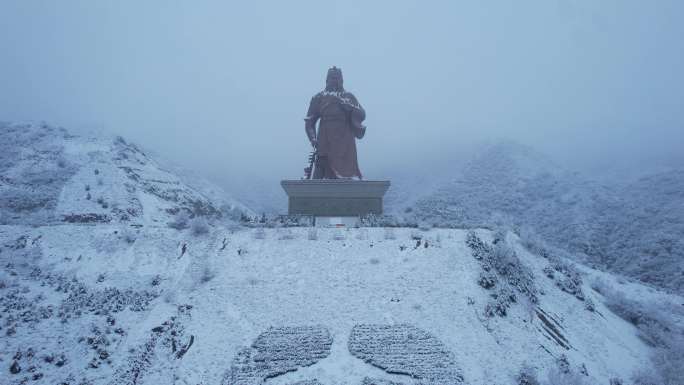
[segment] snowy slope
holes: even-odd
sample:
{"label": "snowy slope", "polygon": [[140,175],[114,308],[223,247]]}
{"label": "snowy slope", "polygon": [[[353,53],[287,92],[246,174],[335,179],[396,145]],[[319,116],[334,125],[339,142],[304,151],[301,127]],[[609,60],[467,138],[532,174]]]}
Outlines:
{"label": "snowy slope", "polygon": [[[543,271],[550,261],[526,252],[512,234],[508,237],[523,265],[531,270],[539,299],[536,306],[520,296],[503,317],[484,314],[493,292],[477,283],[484,269],[465,242],[468,231],[364,228],[360,229],[259,229],[213,228],[209,234],[197,237],[165,227],[147,227],[140,230],[133,241],[121,236],[121,226],[70,224],[56,227],[34,227],[7,225],[0,227],[2,270],[0,294],[3,308],[0,360],[7,369],[16,361],[22,371],[3,377],[8,384],[41,374],[35,383],[85,382],[98,384],[229,383],[237,354],[271,327],[323,327],[333,340],[328,353],[311,365],[267,380],[266,384],[287,384],[316,377],[322,384],[359,384],[367,377],[407,384],[428,383],[405,375],[387,373],[352,354],[348,344],[353,329],[359,325],[409,325],[415,333],[427,333],[441,348],[467,384],[513,384],[513,377],[525,362],[542,374],[556,367],[558,358],[566,354],[572,372],[588,372],[587,382],[606,384],[613,377],[628,378],[633,371],[649,365],[650,348],[638,336],[635,328],[603,306],[601,296],[587,286],[594,275],[632,296],[644,297],[644,293],[664,301],[682,301],[635,284],[621,285],[608,275],[588,269],[583,286],[584,302],[564,291]],[[408,352],[400,365],[410,366],[421,357]],[[492,233],[482,230],[477,232],[484,241],[491,244]],[[297,349],[286,344],[283,354],[297,354]],[[178,359],[178,352],[192,340],[192,346]],[[586,310],[588,300],[595,304],[595,311]]]}
{"label": "snowy slope", "polygon": [[425,222],[443,226],[468,227],[491,227],[501,223],[518,228],[522,231],[533,231],[555,246],[568,250],[579,260],[604,269],[609,269],[679,293],[684,292],[684,186],[684,172],[677,170],[655,174],[626,184],[604,184],[593,181],[555,165],[550,159],[530,148],[516,143],[503,142],[484,147],[464,168],[454,173],[453,179],[413,200],[417,202],[409,208],[395,213],[412,221]]}
{"label": "snowy slope", "polygon": [[184,212],[191,216],[220,217],[225,213],[235,216],[247,209],[228,198],[223,202],[211,200],[201,191],[188,185],[175,175],[165,170],[136,146],[127,142],[122,138],[92,138],[70,135],[65,129],[52,127],[44,124],[22,124],[0,123],[0,223],[41,225],[69,222],[97,223],[122,222],[134,224],[167,223],[175,213]]}

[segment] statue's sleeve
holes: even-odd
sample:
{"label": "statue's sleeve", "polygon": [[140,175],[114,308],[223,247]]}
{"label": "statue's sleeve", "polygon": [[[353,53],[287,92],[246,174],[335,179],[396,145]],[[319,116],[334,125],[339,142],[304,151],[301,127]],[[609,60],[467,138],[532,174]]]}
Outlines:
{"label": "statue's sleeve", "polygon": [[351,106],[349,107],[350,121],[351,127],[354,134],[357,139],[360,139],[364,137],[366,130],[366,126],[362,124],[366,117],[365,111],[353,94],[350,93],[349,96]]}
{"label": "statue's sleeve", "polygon": [[353,111],[353,113],[357,116],[355,117],[361,121],[365,120],[366,115],[365,111],[357,99],[353,94],[349,93],[349,96],[354,106]]}
{"label": "statue's sleeve", "polygon": [[315,96],[311,99],[307,114],[305,118],[305,131],[310,141],[316,141],[316,121],[320,118],[319,99]]}

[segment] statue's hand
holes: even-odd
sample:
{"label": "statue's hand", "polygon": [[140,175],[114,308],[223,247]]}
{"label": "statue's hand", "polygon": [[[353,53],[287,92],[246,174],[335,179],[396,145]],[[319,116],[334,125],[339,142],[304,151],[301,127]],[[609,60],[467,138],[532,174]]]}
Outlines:
{"label": "statue's hand", "polygon": [[346,112],[350,112],[355,109],[358,108],[351,100],[347,99],[343,99],[343,101],[341,104],[342,107]]}
{"label": "statue's hand", "polygon": [[359,109],[361,107],[351,99],[349,98],[339,98],[340,103],[342,107],[345,111],[349,112],[355,109]]}

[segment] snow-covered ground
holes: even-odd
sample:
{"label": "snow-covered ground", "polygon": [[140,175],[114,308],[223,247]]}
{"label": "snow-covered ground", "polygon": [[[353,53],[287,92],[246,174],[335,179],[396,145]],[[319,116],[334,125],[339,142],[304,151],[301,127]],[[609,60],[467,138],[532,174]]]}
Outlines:
{"label": "snow-covered ground", "polygon": [[[324,229],[292,228],[266,229],[213,227],[209,233],[199,236],[165,227],[145,227],[134,230],[132,239],[122,236],[126,226],[68,224],[56,226],[32,227],[9,225],[0,227],[2,269],[2,333],[0,355],[5,383],[15,383],[40,375],[34,383],[156,383],[209,384],[229,383],[236,354],[272,327],[322,327],[333,339],[328,353],[311,365],[267,380],[265,384],[287,384],[314,378],[324,384],[361,384],[366,377],[406,384],[431,383],[399,374],[390,374],[350,353],[350,334],[357,325],[409,326],[432,337],[447,351],[448,360],[468,384],[511,384],[524,363],[542,373],[557,367],[557,360],[565,354],[573,372],[586,372],[589,383],[608,384],[610,377],[628,378],[633,371],[649,364],[650,348],[638,338],[635,328],[603,306],[601,296],[590,288],[586,278],[582,288],[587,299],[582,301],[563,291],[543,271],[549,261],[525,251],[513,235],[508,237],[522,263],[532,271],[539,299],[536,306],[520,296],[504,316],[486,316],[484,309],[492,293],[477,283],[483,268],[466,244],[467,231],[439,229],[424,231],[396,228]],[[633,284],[620,285],[605,274],[585,268],[587,275],[597,275],[628,295],[675,301],[680,299]],[[414,350],[403,352],[405,366],[410,368],[412,360],[421,360]],[[477,232],[485,242],[491,242],[492,233],[482,230]],[[289,342],[283,354],[301,354]],[[22,371],[8,374],[15,360]],[[595,311],[586,310],[586,300],[593,300]],[[192,341],[191,345],[180,358],[177,353]]]}
{"label": "snow-covered ground", "polygon": [[[230,198],[216,199],[223,194],[209,184],[191,185],[122,139],[82,138],[46,125],[0,124],[0,317],[0,384],[161,384],[384,385],[519,384],[520,372],[575,378],[572,383],[607,384],[614,378],[629,379],[634,372],[651,366],[654,349],[647,333],[612,312],[606,305],[619,293],[627,298],[681,310],[684,299],[582,265],[576,266],[514,234],[478,229],[350,228],[258,228],[242,226],[233,220],[250,209]],[[683,311],[673,311],[671,323],[681,330]]]}

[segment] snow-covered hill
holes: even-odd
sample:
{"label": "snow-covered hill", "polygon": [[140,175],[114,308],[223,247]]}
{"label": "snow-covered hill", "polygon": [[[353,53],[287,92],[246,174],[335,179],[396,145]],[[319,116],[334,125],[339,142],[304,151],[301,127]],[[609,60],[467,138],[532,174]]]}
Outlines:
{"label": "snow-covered hill", "polygon": [[[438,229],[422,232],[412,229],[239,229],[213,228],[209,234],[197,236],[163,227],[141,229],[132,240],[122,236],[119,224],[71,224],[55,227],[1,226],[2,266],[0,304],[3,308],[0,356],[7,384],[35,378],[35,383],[157,384],[162,383],[249,384],[289,384],[315,378],[323,384],[361,384],[365,377],[405,384],[473,384],[512,384],[523,366],[528,365],[543,378],[566,364],[570,373],[594,384],[608,384],[612,377],[628,378],[634,371],[648,366],[652,348],[637,336],[638,330],[603,305],[604,298],[587,283],[597,279],[632,298],[671,303],[682,300],[633,284],[619,284],[612,276],[585,268],[580,284],[570,291],[564,282],[571,275],[553,260],[530,254],[511,233],[507,240],[522,270],[515,274],[494,266],[468,241],[469,231]],[[491,247],[493,233],[483,230],[473,233]],[[426,373],[435,373],[443,382],[429,380]],[[16,361],[18,373],[8,373]]]}
{"label": "snow-covered hill", "polygon": [[621,206],[606,214],[611,218],[610,222],[615,225],[604,232],[607,245],[605,252],[607,267],[658,285],[684,292],[684,170],[672,170],[641,178],[620,188]]}
{"label": "snow-covered hill", "polygon": [[684,172],[674,170],[642,178],[632,183],[607,185],[592,181],[553,164],[551,160],[528,147],[509,142],[504,142],[485,147],[451,180],[419,198],[412,207],[394,211],[399,215],[442,226],[469,227],[477,226],[490,227],[504,222],[523,232],[534,232],[553,245],[568,250],[577,258],[596,267],[609,269],[680,293],[684,291]]}
{"label": "snow-covered hill", "polygon": [[249,210],[228,198],[222,201],[215,199],[211,200],[201,191],[187,185],[178,176],[163,169],[136,146],[120,138],[91,138],[71,135],[65,129],[52,127],[44,124],[20,124],[0,123],[0,223],[40,225],[74,222],[95,223],[165,224],[176,214],[184,213],[191,217],[199,216],[218,219],[224,215],[238,217],[241,212]]}

